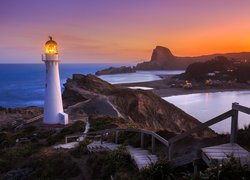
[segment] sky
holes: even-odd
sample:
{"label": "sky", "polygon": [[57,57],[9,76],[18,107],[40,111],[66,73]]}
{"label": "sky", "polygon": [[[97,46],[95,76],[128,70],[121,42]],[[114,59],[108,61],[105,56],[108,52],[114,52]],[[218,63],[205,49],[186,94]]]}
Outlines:
{"label": "sky", "polygon": [[44,50],[44,44],[48,39],[49,34],[58,43],[60,60],[65,63],[136,63],[142,61],[149,60],[153,49],[158,45],[168,47],[176,56],[193,56],[217,53],[250,51],[250,0],[244,0],[142,0],[0,0],[0,63],[41,63],[41,55]]}

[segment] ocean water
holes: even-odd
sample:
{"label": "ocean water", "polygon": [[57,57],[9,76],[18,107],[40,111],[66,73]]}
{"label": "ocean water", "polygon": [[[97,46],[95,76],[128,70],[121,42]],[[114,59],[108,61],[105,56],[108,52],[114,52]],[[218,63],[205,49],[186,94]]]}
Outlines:
{"label": "ocean water", "polygon": [[[43,104],[44,95],[45,73],[45,64],[0,64],[0,106],[9,107],[19,107],[35,105],[38,106],[42,106]],[[89,74],[93,74],[97,71],[111,66],[117,67],[122,64],[60,64],[59,68],[60,70],[60,76],[61,84],[65,83],[67,78],[70,78],[74,73]]]}
{"label": "ocean water", "polygon": [[[225,92],[207,93],[203,93],[184,95],[166,97],[162,98],[172,103],[186,112],[199,120],[199,121],[204,122],[209,120],[231,109],[233,102],[237,102],[241,105],[245,106],[250,107],[250,91],[232,91],[230,92]],[[225,133],[230,132],[231,123],[231,119],[227,119],[220,122],[210,127],[217,132],[221,133]],[[239,128],[244,128],[244,126],[250,124],[250,116],[243,113],[239,113]]]}
{"label": "ocean water", "polygon": [[[45,75],[45,64],[0,64],[0,106],[7,107],[16,107],[33,106],[31,105],[39,106],[43,106],[44,93]],[[141,72],[127,74],[105,75],[99,77],[113,84],[146,81],[156,80],[161,78],[157,74],[172,74],[181,73],[178,71],[145,71]],[[60,78],[63,91],[63,85],[66,81],[68,77],[69,78],[74,74],[78,73],[83,74],[93,74],[97,71],[111,66],[118,67],[124,65],[130,66],[134,64],[60,64],[59,68],[60,70]]]}

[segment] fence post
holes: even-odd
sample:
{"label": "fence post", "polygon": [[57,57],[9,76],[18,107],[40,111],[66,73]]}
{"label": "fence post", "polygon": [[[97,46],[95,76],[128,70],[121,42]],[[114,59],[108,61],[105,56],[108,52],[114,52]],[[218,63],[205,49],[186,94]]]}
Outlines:
{"label": "fence post", "polygon": [[154,155],[155,151],[155,139],[153,135],[152,136],[152,141],[151,139],[152,148],[152,152]]}
{"label": "fence post", "polygon": [[144,148],[144,134],[145,133],[141,132],[141,139],[140,143],[141,143],[140,147],[143,148]]}
{"label": "fence post", "polygon": [[115,131],[115,143],[118,144],[118,141],[119,131]]}
{"label": "fence post", "polygon": [[232,105],[232,109],[234,113],[233,113],[231,121],[231,132],[230,139],[230,143],[235,143],[237,142],[237,138],[238,122],[238,110],[233,109],[234,104],[235,105],[238,105],[238,103],[233,103]]}

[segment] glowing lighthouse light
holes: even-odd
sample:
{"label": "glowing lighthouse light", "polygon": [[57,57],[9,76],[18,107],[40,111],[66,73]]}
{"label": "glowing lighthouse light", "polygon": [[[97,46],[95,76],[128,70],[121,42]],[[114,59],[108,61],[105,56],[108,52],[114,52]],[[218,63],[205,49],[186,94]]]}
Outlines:
{"label": "glowing lighthouse light", "polygon": [[68,124],[68,116],[67,114],[63,112],[63,108],[61,92],[59,73],[59,61],[57,48],[57,44],[53,39],[52,41],[52,37],[48,37],[51,39],[45,43],[45,56],[42,56],[42,60],[45,62],[46,70],[45,90],[44,111],[44,124],[51,125],[58,125],[62,124],[64,125]]}

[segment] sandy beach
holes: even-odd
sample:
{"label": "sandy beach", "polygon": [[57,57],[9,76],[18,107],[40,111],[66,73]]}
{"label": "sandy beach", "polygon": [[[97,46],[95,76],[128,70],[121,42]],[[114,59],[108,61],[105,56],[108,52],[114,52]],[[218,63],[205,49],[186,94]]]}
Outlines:
{"label": "sandy beach", "polygon": [[236,83],[228,85],[224,85],[219,87],[207,86],[204,85],[200,86],[195,86],[191,89],[177,88],[170,87],[173,81],[172,78],[175,75],[161,75],[162,80],[151,81],[147,82],[130,83],[122,84],[116,84],[116,86],[121,87],[133,87],[137,86],[142,87],[146,87],[153,88],[153,92],[159,96],[164,97],[179,95],[191,94],[198,93],[204,93],[217,92],[236,91],[245,91],[250,90],[250,84]]}

